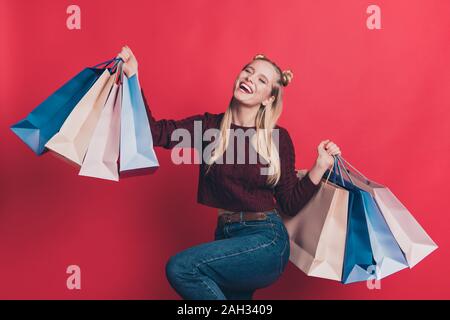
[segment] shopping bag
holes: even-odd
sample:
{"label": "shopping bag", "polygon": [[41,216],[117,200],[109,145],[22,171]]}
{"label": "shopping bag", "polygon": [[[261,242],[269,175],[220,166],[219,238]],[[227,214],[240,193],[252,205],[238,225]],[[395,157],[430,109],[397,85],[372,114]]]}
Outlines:
{"label": "shopping bag", "polygon": [[120,130],[120,121],[122,89],[121,83],[123,74],[122,69],[122,63],[120,63],[116,75],[116,79],[103,109],[89,145],[88,149],[80,170],[79,175],[118,181],[119,179],[118,165],[117,161],[119,156]]}
{"label": "shopping bag", "polygon": [[347,186],[346,188],[349,192],[348,221],[345,250],[342,283],[350,283],[360,281],[365,281],[376,277],[376,263],[373,256],[370,240],[366,217],[364,210],[362,191],[355,187]]}
{"label": "shopping bag", "polygon": [[87,150],[88,145],[99,118],[102,110],[110,92],[114,82],[113,71],[105,69],[102,74],[78,103],[69,115],[57,134],[56,134],[44,145],[49,149],[57,153],[79,165],[81,165]]}
{"label": "shopping bag", "polygon": [[[338,163],[337,168],[333,173],[339,175],[338,183],[351,192],[353,195],[349,209],[349,226],[347,232],[347,238],[346,255],[344,261],[344,275],[342,281],[348,283],[359,281],[363,281],[374,278],[378,280],[408,267],[406,260],[398,244],[389,229],[385,221],[372,196],[367,192],[358,188],[351,183],[351,179],[345,183],[342,177],[340,165],[337,156],[334,160]],[[363,246],[358,248],[358,244]]]}
{"label": "shopping bag", "polygon": [[388,187],[374,181],[370,180],[366,177],[343,158],[339,157],[342,163],[347,164],[346,170],[355,185],[368,192],[374,197],[375,201],[392,233],[404,254],[410,268],[414,266],[432,252],[439,247],[436,244],[420,225],[410,212],[392,192]]}
{"label": "shopping bag", "polygon": [[92,67],[86,68],[80,72],[74,77],[68,81],[34,109],[26,118],[11,126],[11,130],[38,155],[42,154],[45,149],[45,144],[57,133],[68,116],[80,100],[115,59],[111,59]]}
{"label": "shopping bag", "polygon": [[[408,267],[408,264],[404,255],[400,247],[389,228],[374,198],[370,193],[365,191],[361,193],[363,197],[363,203],[365,207],[365,212],[373,255],[377,265],[375,271],[376,275],[376,279],[381,279],[392,274]],[[339,157],[336,157],[341,164],[340,168],[347,173],[347,169],[344,163],[340,161]],[[349,183],[352,183],[353,179],[348,175]]]}
{"label": "shopping bag", "polygon": [[[310,201],[293,217],[281,214],[284,223],[289,234],[290,242],[290,261],[308,275],[323,278],[339,281],[342,279],[342,274],[346,235],[348,203],[349,192],[328,180],[329,174],[326,179],[322,179],[320,188]],[[301,178],[304,174],[300,171],[297,176]]]}
{"label": "shopping bag", "polygon": [[154,167],[158,167],[159,165],[153,146],[153,140],[150,126],[139,83],[136,75],[129,78],[123,77],[123,90],[121,116],[120,155],[120,172],[131,170]]}

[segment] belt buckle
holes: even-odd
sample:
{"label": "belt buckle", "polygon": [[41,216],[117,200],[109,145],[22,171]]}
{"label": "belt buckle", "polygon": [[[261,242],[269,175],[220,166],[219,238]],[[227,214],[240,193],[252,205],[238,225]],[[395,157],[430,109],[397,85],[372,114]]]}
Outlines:
{"label": "belt buckle", "polygon": [[222,224],[228,223],[232,222],[231,217],[232,213],[225,213],[220,216],[221,225]]}

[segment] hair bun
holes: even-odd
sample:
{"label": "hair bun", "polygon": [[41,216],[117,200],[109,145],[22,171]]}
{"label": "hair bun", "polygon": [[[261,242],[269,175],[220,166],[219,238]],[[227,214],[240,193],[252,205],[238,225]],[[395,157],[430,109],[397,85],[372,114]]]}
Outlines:
{"label": "hair bun", "polygon": [[262,59],[266,58],[264,54],[258,54],[254,56],[253,59],[254,60],[258,59]]}
{"label": "hair bun", "polygon": [[286,86],[290,83],[293,78],[293,74],[291,70],[289,70],[281,71],[279,67],[272,61],[269,59],[263,54],[256,54],[253,58],[253,60],[262,59],[266,60],[273,64],[278,71],[279,72],[281,73],[281,85],[285,87]]}
{"label": "hair bun", "polygon": [[293,74],[291,70],[286,70],[282,72],[282,76],[281,78],[282,84],[283,86],[287,86],[292,80],[293,78]]}

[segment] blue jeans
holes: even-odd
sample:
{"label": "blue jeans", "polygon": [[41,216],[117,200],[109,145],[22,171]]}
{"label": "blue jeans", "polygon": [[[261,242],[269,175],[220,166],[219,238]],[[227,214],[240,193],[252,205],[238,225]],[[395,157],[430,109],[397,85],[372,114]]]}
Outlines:
{"label": "blue jeans", "polygon": [[184,299],[206,300],[245,299],[251,300],[256,289],[266,287],[273,283],[280,277],[288,262],[290,250],[289,237],[286,229],[278,213],[274,209],[268,213],[266,220],[258,220],[229,222],[222,225],[217,225],[215,232],[215,241],[204,243],[184,250],[171,257],[166,264],[166,275],[171,286]]}

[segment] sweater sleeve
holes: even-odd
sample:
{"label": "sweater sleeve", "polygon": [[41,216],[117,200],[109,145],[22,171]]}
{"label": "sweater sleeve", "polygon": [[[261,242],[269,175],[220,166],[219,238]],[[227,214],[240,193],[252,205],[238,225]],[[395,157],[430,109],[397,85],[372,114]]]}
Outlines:
{"label": "sweater sleeve", "polygon": [[[176,146],[185,147],[192,147],[201,146],[202,135],[209,122],[213,120],[215,115],[208,112],[191,116],[177,120],[165,119],[156,120],[151,111],[144,93],[144,91],[141,87],[141,91],[144,102],[149,120],[153,141],[153,145],[162,147],[166,149],[171,149]],[[180,129],[173,137],[172,135],[176,129]],[[183,145],[179,143],[183,141]]]}
{"label": "sweater sleeve", "polygon": [[298,179],[295,168],[295,150],[289,133],[284,129],[280,129],[279,144],[281,175],[280,179],[274,189],[274,194],[277,204],[283,213],[289,216],[295,216],[308,202],[320,188],[320,181],[318,185],[313,183],[309,176],[309,170],[302,179]]}

